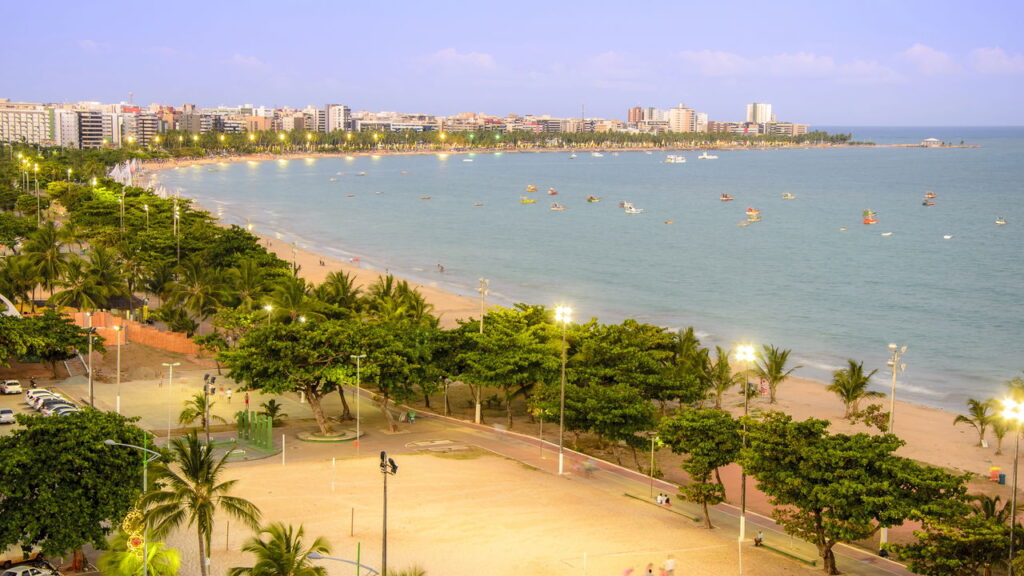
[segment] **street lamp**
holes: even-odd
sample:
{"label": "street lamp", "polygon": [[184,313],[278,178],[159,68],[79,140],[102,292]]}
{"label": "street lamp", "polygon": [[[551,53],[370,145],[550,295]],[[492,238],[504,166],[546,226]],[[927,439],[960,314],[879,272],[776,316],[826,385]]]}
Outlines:
{"label": "street lamp", "polygon": [[[126,447],[142,451],[146,454],[143,461],[143,471],[142,492],[144,495],[148,487],[148,465],[162,456],[159,453],[144,447],[130,444],[120,443],[110,439],[105,439],[104,444],[108,446],[117,446]],[[148,570],[148,522],[144,521],[145,531],[143,545],[143,576],[147,576]]]}
{"label": "street lamp", "polygon": [[169,443],[171,435],[170,433],[171,427],[171,405],[173,401],[173,368],[180,365],[180,362],[169,363],[165,362],[161,365],[168,368],[168,392],[171,397],[167,404],[167,440]]}
{"label": "street lamp", "polygon": [[267,325],[269,325],[271,316],[271,313],[274,307],[270,304],[266,304],[263,308],[267,313]]}
{"label": "street lamp", "polygon": [[41,226],[41,213],[40,192],[38,182],[38,178],[39,166],[36,162],[34,165],[34,169],[35,177],[34,175],[35,185],[35,193],[37,200],[37,228]]}
{"label": "street lamp", "polygon": [[396,475],[398,467],[394,460],[387,457],[386,451],[380,451],[380,469],[383,476],[383,520],[382,543],[382,566],[381,570],[383,574],[387,575],[387,479],[389,475]]}
{"label": "street lamp", "polygon": [[148,204],[143,204],[143,208],[145,213],[146,220],[146,224],[147,232],[149,231],[150,225],[150,221],[149,208]]}
{"label": "street lamp", "polygon": [[120,388],[121,372],[120,365],[121,352],[120,354],[121,344],[121,338],[122,324],[113,326],[116,336],[116,346],[117,350],[116,361],[116,413],[120,415],[120,407],[121,403]]}
{"label": "street lamp", "polygon": [[207,446],[210,446],[210,432],[209,428],[210,412],[209,413],[210,405],[209,395],[211,387],[215,384],[216,376],[211,376],[208,374],[204,374],[204,426]]}
{"label": "street lamp", "polygon": [[355,360],[357,365],[356,388],[356,396],[354,400],[356,407],[356,413],[357,425],[355,443],[357,454],[358,457],[359,453],[359,443],[361,435],[360,402],[361,391],[360,390],[361,383],[360,378],[361,359],[366,357],[366,354],[361,354],[359,355],[351,355],[351,358]]}
{"label": "street lamp", "polygon": [[567,355],[566,334],[566,326],[571,320],[572,309],[568,307],[560,306],[555,308],[555,320],[562,324],[562,336],[560,388],[560,411],[559,434],[559,456],[558,475],[564,474],[564,420],[565,398],[566,370]]}
{"label": "street lamp", "polygon": [[1014,576],[1014,568],[1013,564],[1015,547],[1016,510],[1019,452],[1020,430],[1021,424],[1024,420],[1024,402],[1018,402],[1011,398],[1003,399],[1004,409],[1001,414],[1005,420],[1014,424],[1015,439],[1011,505],[1011,525],[1008,565],[1008,576]]}
{"label": "street lamp", "polygon": [[359,560],[360,554],[357,550],[357,560],[355,561],[334,557],[325,556],[315,551],[309,553],[307,557],[314,560],[331,560],[351,564],[357,566],[357,576],[360,569],[364,569],[371,574],[379,576],[380,573],[368,566],[361,564]]}
{"label": "street lamp", "polygon": [[[747,369],[744,373],[742,386],[744,415],[742,423],[742,446],[745,450],[747,444],[747,422],[749,399],[749,384],[748,380],[751,363],[755,360],[754,346],[747,344],[742,344],[737,347],[736,358],[745,364]],[[746,474],[744,468],[741,474],[741,511],[738,540],[740,549],[739,562],[739,569],[741,576],[743,572],[742,559],[742,544],[745,539],[746,499]]]}
{"label": "street lamp", "polygon": [[[886,364],[890,367],[892,376],[891,382],[890,407],[887,433],[891,434],[894,433],[894,421],[896,390],[897,375],[905,370],[906,364],[900,362],[907,349],[907,345],[901,347],[894,343],[890,343],[888,347],[891,357]],[[888,543],[888,531],[886,527],[882,527],[880,531],[880,548]]]}
{"label": "street lamp", "polygon": [[480,295],[481,316],[480,323],[480,333],[483,334],[484,328],[485,302],[485,298],[489,292],[488,290],[489,280],[485,278],[480,278],[478,291]]}

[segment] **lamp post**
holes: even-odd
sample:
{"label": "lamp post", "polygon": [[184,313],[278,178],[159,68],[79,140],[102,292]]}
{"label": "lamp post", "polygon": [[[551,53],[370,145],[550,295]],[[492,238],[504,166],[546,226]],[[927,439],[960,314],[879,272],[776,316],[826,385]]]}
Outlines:
{"label": "lamp post", "polygon": [[660,445],[660,439],[656,432],[650,431],[652,432],[648,432],[651,442],[651,460],[649,472],[650,472],[650,497],[653,498],[654,471],[655,463],[655,449],[656,443]]}
{"label": "lamp post", "polygon": [[[894,421],[896,389],[897,374],[905,370],[906,364],[899,362],[907,349],[906,345],[901,347],[894,343],[887,344],[892,357],[887,362],[892,374],[891,382],[890,407],[887,433],[891,434],[894,433]],[[880,537],[879,544],[881,549],[888,541],[888,532],[887,528],[883,526],[879,533]]]}
{"label": "lamp post", "polygon": [[173,368],[180,365],[180,362],[169,363],[165,362],[161,365],[168,368],[168,393],[171,397],[167,404],[167,441],[170,442],[171,418],[171,405],[173,401]]}
{"label": "lamp post", "polygon": [[37,228],[41,226],[41,211],[40,192],[38,184],[38,179],[39,165],[34,163],[34,169],[35,193],[37,200]]}
{"label": "lamp post", "polygon": [[86,316],[89,320],[88,333],[89,337],[88,348],[88,380],[89,402],[90,407],[94,408],[94,399],[93,376],[92,361],[93,339],[96,331],[92,324],[92,312],[86,312]]}
{"label": "lamp post", "polygon": [[149,231],[150,227],[150,221],[149,208],[148,204],[143,204],[143,208],[145,213],[146,221],[146,226],[147,232]]}
{"label": "lamp post", "polygon": [[[742,344],[737,347],[736,358],[745,364],[745,368],[742,386],[744,415],[742,423],[742,446],[745,450],[747,444],[747,422],[749,399],[749,384],[748,380],[751,362],[755,359],[754,347],[748,344]],[[744,469],[741,474],[741,511],[738,540],[739,546],[739,574],[743,575],[742,552],[742,544],[745,539],[746,499],[746,474]]]}
{"label": "lamp post", "polygon": [[382,553],[382,565],[381,572],[387,575],[387,479],[389,475],[396,475],[398,467],[394,460],[387,457],[386,451],[380,451],[380,469],[383,476],[383,510]]}
{"label": "lamp post", "polygon": [[380,573],[368,566],[361,564],[359,560],[359,552],[357,552],[357,560],[355,561],[340,558],[325,556],[315,551],[309,553],[307,557],[314,560],[330,560],[356,565],[356,574],[358,575],[360,569],[365,570],[371,574],[379,576]]}
{"label": "lamp post", "polygon": [[489,292],[488,290],[489,280],[485,278],[480,278],[478,291],[480,294],[481,317],[480,322],[480,333],[483,334],[484,330],[485,300],[485,298]]}
{"label": "lamp post", "polygon": [[360,363],[361,359],[366,357],[366,354],[362,354],[358,355],[351,355],[351,358],[355,360],[357,365],[356,386],[356,395],[354,399],[354,402],[356,406],[356,413],[357,425],[355,443],[358,458],[359,452],[359,444],[361,435],[360,400],[361,393],[360,388],[361,384],[360,373],[361,364]]}
{"label": "lamp post", "polygon": [[267,325],[269,325],[272,311],[274,307],[270,304],[266,304],[263,308],[267,313]]}
{"label": "lamp post", "polygon": [[1016,505],[1017,497],[1019,450],[1020,432],[1021,424],[1024,420],[1024,402],[1018,402],[1012,398],[1003,399],[1004,408],[1001,414],[1005,420],[1013,423],[1015,439],[1014,450],[1013,478],[1012,482],[1010,536],[1008,563],[1008,576],[1014,576],[1014,568],[1013,564],[1015,548]]}
{"label": "lamp post", "polygon": [[122,325],[118,324],[113,327],[116,335],[116,389],[116,413],[120,415],[121,398],[120,391],[120,382],[121,378],[120,365],[121,367],[120,361],[121,355],[120,351],[121,347],[121,337]]}
{"label": "lamp post", "polygon": [[[130,444],[120,443],[110,439],[105,439],[104,444],[108,446],[117,446],[126,447],[139,450],[145,453],[143,461],[143,470],[142,493],[144,494],[148,487],[148,465],[162,456],[158,453],[145,447]],[[143,576],[147,576],[148,570],[148,524],[144,520],[145,531],[143,545]]]}
{"label": "lamp post", "polygon": [[566,335],[566,326],[571,320],[572,309],[568,307],[560,306],[555,308],[555,320],[562,324],[561,370],[560,379],[560,408],[559,431],[559,450],[558,473],[561,476],[564,472],[564,421],[565,399],[566,371],[567,354]]}

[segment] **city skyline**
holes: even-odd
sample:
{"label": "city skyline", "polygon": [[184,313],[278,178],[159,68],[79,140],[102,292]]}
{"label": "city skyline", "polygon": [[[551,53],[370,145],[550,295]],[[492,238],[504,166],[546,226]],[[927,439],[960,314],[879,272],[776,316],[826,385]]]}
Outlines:
{"label": "city skyline", "polygon": [[1024,44],[1015,34],[1024,9],[1012,3],[969,5],[950,2],[858,3],[785,2],[772,5],[739,2],[722,5],[641,4],[628,11],[601,2],[564,6],[528,1],[514,6],[468,8],[455,2],[351,6],[309,1],[283,6],[265,1],[248,4],[245,9],[188,2],[168,8],[64,5],[44,17],[26,5],[8,6],[8,33],[0,44],[0,95],[16,101],[128,101],[130,91],[136,104],[260,105],[298,107],[341,101],[355,110],[390,110],[445,115],[474,111],[493,115],[526,114],[624,119],[633,106],[671,108],[683,102],[718,119],[741,121],[749,102],[771,102],[779,118],[819,125],[1022,125],[1024,116],[1015,101],[1024,85]]}

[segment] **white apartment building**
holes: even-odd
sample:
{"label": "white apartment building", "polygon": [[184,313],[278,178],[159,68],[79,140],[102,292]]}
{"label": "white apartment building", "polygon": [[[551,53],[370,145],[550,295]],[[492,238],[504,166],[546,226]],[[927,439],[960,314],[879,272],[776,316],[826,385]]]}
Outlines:
{"label": "white apartment building", "polygon": [[668,126],[669,132],[691,132],[695,131],[695,114],[692,109],[686,108],[684,104],[680,103],[678,107],[669,110]]}
{"label": "white apartment building", "polygon": [[70,148],[80,148],[79,127],[79,120],[77,111],[66,109],[54,109],[54,124],[55,132],[54,139],[57,145]]}
{"label": "white apartment building", "polygon": [[774,118],[772,114],[772,108],[771,104],[755,102],[747,105],[746,118],[747,123],[764,124],[774,122]]}
{"label": "white apartment building", "polygon": [[12,102],[5,98],[0,100],[0,141],[15,142],[37,143],[53,140],[53,112],[41,104]]}
{"label": "white apartment building", "polygon": [[325,108],[326,115],[325,118],[325,132],[345,131],[351,128],[351,113],[349,107],[338,104],[328,104]]}

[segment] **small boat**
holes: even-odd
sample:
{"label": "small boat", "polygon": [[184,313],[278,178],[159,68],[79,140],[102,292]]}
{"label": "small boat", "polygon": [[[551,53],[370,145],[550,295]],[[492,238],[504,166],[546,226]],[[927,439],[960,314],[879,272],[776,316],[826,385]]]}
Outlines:
{"label": "small boat", "polygon": [[844,231],[844,232],[848,230],[848,228],[844,226],[839,228],[839,231]]}
{"label": "small boat", "polygon": [[401,173],[400,174],[404,175],[408,174],[408,171],[404,170],[403,170],[399,172]]}
{"label": "small boat", "polygon": [[422,200],[427,200],[431,199],[431,196],[420,196],[419,198]]}
{"label": "small boat", "polygon": [[951,234],[947,234],[943,236],[943,238],[949,240],[947,239],[951,239],[955,236]]}
{"label": "small boat", "polygon": [[626,214],[639,214],[643,213],[643,209],[637,208],[630,202],[624,202],[626,201],[620,203],[620,208],[621,206]]}
{"label": "small boat", "polygon": [[367,174],[367,172],[363,171],[358,173],[358,176],[366,176]]}
{"label": "small boat", "polygon": [[346,194],[346,197],[352,198],[350,197],[355,197],[355,194]]}
{"label": "small boat", "polygon": [[603,153],[599,152],[592,152],[592,157],[594,157],[599,158],[604,156]]}
{"label": "small boat", "polygon": [[863,224],[867,225],[872,224],[876,224],[878,221],[876,217],[876,213],[869,209],[863,211]]}
{"label": "small boat", "polygon": [[474,203],[474,206],[478,207],[480,206],[484,206],[484,203],[482,202],[478,202]]}
{"label": "small boat", "polygon": [[549,188],[549,190],[547,192],[548,195],[556,195],[558,194],[557,190],[553,189],[554,188]]}
{"label": "small boat", "polygon": [[667,220],[663,222],[666,224],[674,224],[674,221],[672,220]]}
{"label": "small boat", "polygon": [[922,205],[925,206],[931,206],[935,205],[935,202],[927,199],[926,199],[922,201]]}
{"label": "small boat", "polygon": [[550,210],[558,211],[565,210],[565,206],[561,205],[560,204],[556,202],[552,202],[550,208]]}
{"label": "small boat", "polygon": [[536,203],[536,199],[527,197],[525,196],[521,196],[520,199],[520,203],[525,204],[531,204]]}
{"label": "small boat", "polygon": [[466,158],[461,161],[465,162],[473,162],[474,160],[470,158]]}
{"label": "small boat", "polygon": [[756,214],[748,214],[747,222],[760,222],[761,218],[759,214],[755,213]]}
{"label": "small boat", "polygon": [[705,151],[700,155],[699,154],[698,159],[718,159],[717,155],[708,154],[708,153],[709,152]]}
{"label": "small boat", "polygon": [[601,198],[592,195],[588,195],[586,199],[588,203],[596,203],[601,201]]}
{"label": "small boat", "polygon": [[534,185],[528,185],[526,188],[526,192],[535,192],[537,191],[537,187]]}
{"label": "small boat", "polygon": [[752,207],[748,207],[746,210],[746,215],[751,216],[759,215],[760,212],[761,211]]}
{"label": "small boat", "polygon": [[995,220],[995,224],[998,225],[1006,225],[1006,221],[1004,218],[1000,217]]}
{"label": "small boat", "polygon": [[666,156],[665,163],[685,163],[686,161],[685,156],[681,155],[670,155]]}
{"label": "small boat", "polygon": [[572,153],[569,155],[569,159],[574,159],[578,156],[574,153]]}
{"label": "small boat", "polygon": [[797,197],[793,194],[788,192],[782,194],[782,199],[788,199],[786,200],[794,199]]}
{"label": "small boat", "polygon": [[936,193],[932,191],[927,191],[924,195],[925,200],[926,199],[933,199],[937,197]]}
{"label": "small boat", "polygon": [[893,233],[891,232],[884,232],[880,234],[882,235],[880,236],[887,237],[892,236]]}
{"label": "small boat", "polygon": [[729,201],[733,201],[734,199],[731,195],[724,193],[720,195],[720,201],[725,202]]}

